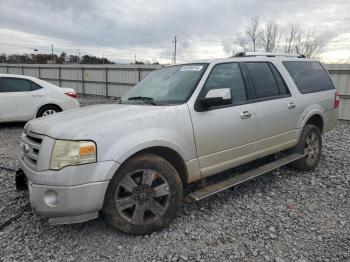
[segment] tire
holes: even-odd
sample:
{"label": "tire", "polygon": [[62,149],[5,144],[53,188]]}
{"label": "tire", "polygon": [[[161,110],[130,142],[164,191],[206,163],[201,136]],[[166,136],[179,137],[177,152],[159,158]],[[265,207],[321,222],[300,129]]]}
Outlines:
{"label": "tire", "polygon": [[103,213],[111,225],[118,230],[129,234],[140,235],[149,234],[167,227],[175,217],[182,204],[183,196],[183,189],[181,180],[179,175],[175,169],[169,162],[155,154],[146,153],[138,155],[124,163],[109,183],[104,202]]}
{"label": "tire", "polygon": [[37,118],[50,115],[63,111],[57,106],[55,105],[44,105],[46,106],[41,107],[38,112],[37,114]]}
{"label": "tire", "polygon": [[298,170],[305,171],[310,171],[315,169],[319,161],[321,155],[322,147],[322,138],[321,131],[315,125],[307,124],[304,128],[302,132],[300,137],[299,142],[295,150],[298,153],[308,153],[305,157],[298,160],[289,165]]}

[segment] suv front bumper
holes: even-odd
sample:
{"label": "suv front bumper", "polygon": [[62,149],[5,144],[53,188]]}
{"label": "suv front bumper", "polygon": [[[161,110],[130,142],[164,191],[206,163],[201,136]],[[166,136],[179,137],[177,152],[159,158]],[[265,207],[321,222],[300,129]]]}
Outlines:
{"label": "suv front bumper", "polygon": [[[49,170],[43,171],[34,171],[27,166],[25,162],[21,158],[21,168],[26,176],[28,184],[30,203],[34,211],[40,215],[49,218],[49,224],[62,224],[77,223],[93,219],[98,217],[98,212],[102,209],[104,200],[105,193],[107,189],[109,181],[119,166],[120,165],[113,161],[100,162],[78,166],[70,166],[58,171]],[[80,177],[83,173],[85,176],[84,183],[80,183],[73,177]],[[101,181],[96,181],[99,173]],[[100,176],[104,176],[102,180]]]}
{"label": "suv front bumper", "polygon": [[36,213],[49,218],[49,224],[61,224],[76,223],[85,221],[99,217],[98,216],[98,211],[102,209],[104,196],[108,185],[108,181],[102,182],[96,182],[82,185],[67,187],[51,186],[34,184],[29,180],[28,185],[31,206]]}

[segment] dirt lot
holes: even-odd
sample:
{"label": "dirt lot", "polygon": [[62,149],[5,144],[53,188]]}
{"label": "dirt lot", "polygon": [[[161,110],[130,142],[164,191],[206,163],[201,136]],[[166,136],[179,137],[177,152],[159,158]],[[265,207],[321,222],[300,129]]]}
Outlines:
{"label": "dirt lot", "polygon": [[[350,122],[339,122],[337,129],[324,136],[324,146],[320,164],[314,172],[304,173],[285,167],[249,182],[194,204],[185,204],[178,217],[168,229],[146,236],[128,236],[116,231],[102,218],[84,223],[72,225],[51,226],[42,218],[28,210],[18,219],[0,231],[0,261],[92,261],[96,260],[115,261],[255,261],[350,261]],[[15,192],[13,172],[0,170],[0,224],[17,214],[27,202],[25,194]],[[19,140],[23,124],[0,125],[0,166],[17,169],[20,152]],[[86,97],[80,98],[82,106],[99,103],[114,103],[104,98]]]}

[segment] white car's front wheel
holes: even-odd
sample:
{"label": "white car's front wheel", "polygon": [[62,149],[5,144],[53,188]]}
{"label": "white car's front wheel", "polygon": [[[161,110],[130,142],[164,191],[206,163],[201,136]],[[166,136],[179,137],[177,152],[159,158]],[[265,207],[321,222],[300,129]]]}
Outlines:
{"label": "white car's front wheel", "polygon": [[52,105],[48,105],[41,107],[37,114],[37,118],[51,115],[62,111],[58,106]]}

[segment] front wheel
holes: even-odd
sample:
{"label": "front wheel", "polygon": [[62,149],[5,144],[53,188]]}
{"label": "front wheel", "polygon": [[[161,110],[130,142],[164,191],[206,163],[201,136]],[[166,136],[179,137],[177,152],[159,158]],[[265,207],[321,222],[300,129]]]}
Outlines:
{"label": "front wheel", "polygon": [[181,206],[183,198],[183,192],[181,180],[175,168],[166,160],[154,154],[141,154],[125,162],[113,178],[110,183],[107,190],[104,203],[103,212],[110,223],[118,230],[131,234],[149,234],[168,226],[171,221],[175,218],[177,212]]}
{"label": "front wheel", "polygon": [[307,124],[304,128],[300,137],[299,142],[296,149],[298,153],[306,154],[304,157],[290,164],[293,167],[299,170],[306,171],[314,170],[317,165],[321,155],[322,147],[322,137],[319,128],[314,125]]}

